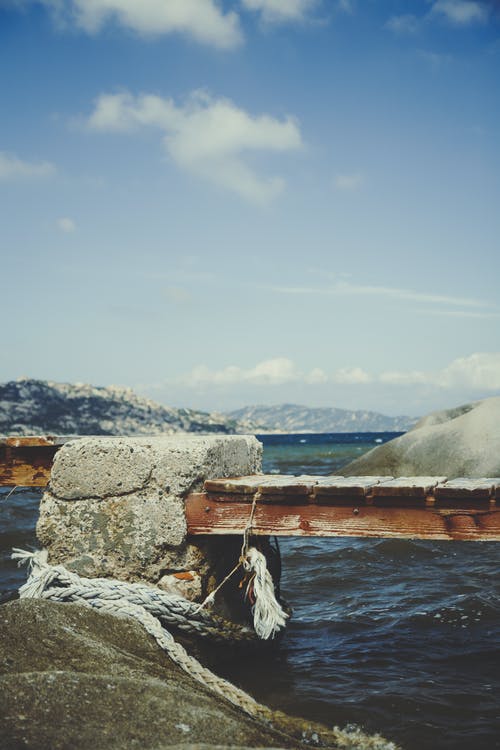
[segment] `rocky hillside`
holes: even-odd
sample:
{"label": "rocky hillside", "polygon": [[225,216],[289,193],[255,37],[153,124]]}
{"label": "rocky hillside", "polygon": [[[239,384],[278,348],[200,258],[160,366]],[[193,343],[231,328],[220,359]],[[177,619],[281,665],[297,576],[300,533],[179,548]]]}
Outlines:
{"label": "rocky hillside", "polygon": [[228,417],[242,423],[247,422],[258,426],[265,432],[282,432],[299,433],[304,432],[315,433],[338,432],[403,432],[409,430],[416,424],[417,419],[406,416],[389,417],[376,412],[359,410],[353,411],[336,408],[313,408],[291,404],[283,404],[275,406],[250,406],[227,413]]}
{"label": "rocky hillside", "polygon": [[235,433],[239,426],[232,418],[186,409],[179,409],[162,406],[150,400],[138,396],[130,389],[115,386],[99,387],[83,384],[64,384],[40,380],[22,379],[0,385],[0,434],[27,435],[44,433],[63,435],[77,434],[82,435],[143,435],[200,432]]}

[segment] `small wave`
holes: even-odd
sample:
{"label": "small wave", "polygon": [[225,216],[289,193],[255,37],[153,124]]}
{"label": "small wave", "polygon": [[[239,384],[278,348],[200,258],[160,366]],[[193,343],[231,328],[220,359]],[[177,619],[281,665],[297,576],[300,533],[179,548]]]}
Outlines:
{"label": "small wave", "polygon": [[457,594],[453,601],[441,606],[422,607],[417,609],[408,617],[408,621],[423,625],[442,626],[450,626],[454,628],[468,628],[478,623],[497,623],[500,610],[500,597],[493,595],[487,596]]}
{"label": "small wave", "polygon": [[381,555],[403,560],[419,558],[420,559],[442,557],[442,551],[431,542],[408,539],[383,539],[373,545],[373,551],[377,556]]}

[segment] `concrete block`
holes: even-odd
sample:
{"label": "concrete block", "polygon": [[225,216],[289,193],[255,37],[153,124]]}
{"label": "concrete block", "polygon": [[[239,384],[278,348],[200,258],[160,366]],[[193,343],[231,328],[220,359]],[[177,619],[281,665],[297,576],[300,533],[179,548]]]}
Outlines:
{"label": "concrete block", "polygon": [[205,583],[213,578],[214,550],[221,541],[214,540],[208,553],[201,542],[187,543],[184,498],[191,491],[202,489],[204,479],[255,473],[261,469],[262,445],[252,436],[207,436],[177,435],[146,438],[83,438],[67,443],[56,455],[49,486],[42,499],[37,534],[40,541],[48,549],[50,562],[62,563],[82,575],[111,577],[123,580],[141,580],[156,583],[175,572],[196,571]]}

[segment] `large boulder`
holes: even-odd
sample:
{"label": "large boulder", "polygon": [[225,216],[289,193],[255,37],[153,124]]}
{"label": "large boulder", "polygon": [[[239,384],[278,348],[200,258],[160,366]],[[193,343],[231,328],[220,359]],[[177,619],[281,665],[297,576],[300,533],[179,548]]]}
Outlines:
{"label": "large boulder", "polygon": [[136,622],[102,614],[82,605],[58,604],[41,600],[20,600],[0,607],[0,746],[5,750],[24,748],[35,750],[158,750],[195,743],[283,747],[283,737],[257,723],[235,708],[215,697],[176,666]]}
{"label": "large boulder", "polygon": [[457,477],[491,477],[500,476],[500,397],[493,397],[451,409],[435,412],[421,419],[414,428],[405,434],[374,449],[342,468],[342,473],[347,476],[362,475],[383,475],[404,476],[427,475],[446,475],[449,479]]}
{"label": "large boulder", "polygon": [[257,721],[214,694],[175,665],[137,622],[98,612],[87,606],[26,599],[0,606],[0,747],[4,750],[172,750],[192,750],[254,747],[271,748],[296,748],[303,745],[290,736],[324,731],[332,746],[346,750],[398,750],[394,744],[379,737],[327,729],[275,712],[272,721],[279,731]]}

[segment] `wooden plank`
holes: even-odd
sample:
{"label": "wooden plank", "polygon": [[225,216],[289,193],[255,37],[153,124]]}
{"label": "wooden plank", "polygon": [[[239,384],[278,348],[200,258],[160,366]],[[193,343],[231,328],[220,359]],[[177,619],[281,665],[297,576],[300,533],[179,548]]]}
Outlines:
{"label": "wooden plank", "polygon": [[425,499],[434,489],[438,484],[446,481],[446,477],[415,476],[411,477],[398,477],[378,484],[373,487],[372,493],[374,498],[416,498]]}
{"label": "wooden plank", "polygon": [[258,492],[251,494],[226,493],[208,492],[207,495],[212,500],[219,503],[240,503],[248,506],[252,504],[255,497],[259,503],[274,504],[290,503],[291,504],[308,504],[313,496],[310,494],[262,494]]}
{"label": "wooden plank", "polygon": [[20,447],[31,448],[50,446],[60,446],[78,436],[59,436],[45,435],[43,436],[0,436],[0,446],[6,446],[16,448]]}
{"label": "wooden plank", "polygon": [[500,478],[456,478],[439,484],[435,489],[434,494],[437,500],[442,499],[456,499],[460,498],[471,499],[489,499],[494,497],[498,487],[500,487]]}
{"label": "wooden plank", "polygon": [[250,475],[248,476],[221,478],[205,480],[204,484],[204,488],[207,492],[241,494],[254,494],[258,491],[259,483],[264,479],[266,475]]}
{"label": "wooden plank", "polygon": [[221,479],[206,480],[204,484],[204,489],[210,492],[220,494],[228,492],[235,494],[254,494],[256,491],[262,494],[289,495],[307,495],[311,493],[316,480],[308,477],[296,477],[289,475],[256,475],[251,476]]}
{"label": "wooden plank", "polygon": [[25,486],[42,487],[46,486],[50,478],[50,474],[54,456],[59,446],[49,445],[30,447],[13,448],[5,444],[0,447],[0,486]]}
{"label": "wooden plank", "polygon": [[390,476],[359,476],[355,477],[334,477],[335,482],[329,480],[322,482],[318,482],[312,492],[320,503],[328,500],[328,498],[349,497],[356,497],[363,498],[370,494],[374,486],[382,482],[394,479]]}
{"label": "wooden plank", "polygon": [[35,436],[0,436],[0,486],[27,486],[42,487],[46,486],[50,478],[50,472],[55,454],[59,448],[75,436],[37,435]]}
{"label": "wooden plank", "polygon": [[[456,512],[441,511],[430,508],[384,508],[373,506],[350,507],[324,506],[314,504],[300,505],[269,505],[257,504],[252,533],[259,535],[294,536],[404,538],[456,540],[483,540],[500,541],[500,510],[482,512],[476,510]],[[189,535],[211,535],[242,534],[249,520],[250,510],[247,503],[220,503],[213,500],[205,493],[193,493],[186,498],[186,515]]]}
{"label": "wooden plank", "polygon": [[311,494],[315,481],[308,479],[300,479],[294,476],[278,475],[268,475],[266,479],[259,484],[258,491],[261,495],[307,495]]}

